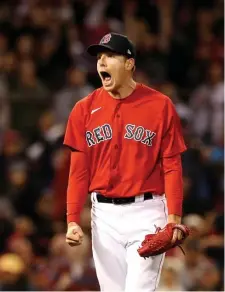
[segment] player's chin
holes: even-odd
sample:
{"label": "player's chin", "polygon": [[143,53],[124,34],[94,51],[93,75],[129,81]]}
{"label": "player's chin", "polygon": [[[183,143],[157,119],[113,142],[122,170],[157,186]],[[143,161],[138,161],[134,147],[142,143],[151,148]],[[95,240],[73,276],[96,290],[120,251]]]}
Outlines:
{"label": "player's chin", "polygon": [[102,80],[102,84],[105,90],[108,91],[113,91],[115,87],[115,82],[112,80],[109,81],[111,82],[107,82],[104,80]]}

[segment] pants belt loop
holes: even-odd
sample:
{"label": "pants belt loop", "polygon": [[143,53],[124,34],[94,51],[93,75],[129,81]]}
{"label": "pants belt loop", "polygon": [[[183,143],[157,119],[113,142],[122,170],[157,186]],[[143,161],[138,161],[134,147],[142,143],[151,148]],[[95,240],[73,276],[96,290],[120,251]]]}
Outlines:
{"label": "pants belt loop", "polygon": [[97,194],[96,192],[92,192],[91,196],[92,194],[92,202],[95,202],[96,204],[97,200],[97,196],[96,198]]}
{"label": "pants belt loop", "polygon": [[135,198],[135,202],[143,202],[144,200],[144,195],[143,194],[139,196],[136,196]]}

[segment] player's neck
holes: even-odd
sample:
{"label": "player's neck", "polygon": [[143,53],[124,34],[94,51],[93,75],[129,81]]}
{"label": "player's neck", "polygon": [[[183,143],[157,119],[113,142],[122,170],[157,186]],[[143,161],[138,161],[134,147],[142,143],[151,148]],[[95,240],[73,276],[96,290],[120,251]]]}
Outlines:
{"label": "player's neck", "polygon": [[128,81],[115,92],[109,92],[110,95],[115,99],[123,99],[127,97],[132,94],[132,92],[135,90],[136,86],[136,82],[132,79],[134,78],[130,78]]}

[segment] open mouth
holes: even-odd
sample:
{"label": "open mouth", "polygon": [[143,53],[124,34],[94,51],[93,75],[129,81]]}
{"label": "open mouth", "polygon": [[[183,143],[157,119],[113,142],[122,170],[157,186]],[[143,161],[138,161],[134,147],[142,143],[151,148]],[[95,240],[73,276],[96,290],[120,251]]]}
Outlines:
{"label": "open mouth", "polygon": [[108,81],[107,82],[111,80],[111,76],[108,72],[104,71],[101,71],[100,73],[104,81]]}

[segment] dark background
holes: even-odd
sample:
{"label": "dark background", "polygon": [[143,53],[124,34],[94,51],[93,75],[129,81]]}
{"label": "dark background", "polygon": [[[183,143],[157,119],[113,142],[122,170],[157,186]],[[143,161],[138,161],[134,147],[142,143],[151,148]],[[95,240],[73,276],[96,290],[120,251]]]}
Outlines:
{"label": "dark background", "polygon": [[168,291],[210,291],[223,290],[224,249],[224,106],[224,78],[223,73],[224,51],[224,13],[223,0],[145,0],[133,1],[50,0],[40,1],[36,0],[6,1],[0,0],[0,239],[0,290],[99,290],[90,249],[90,202],[88,201],[82,214],[82,226],[87,234],[83,245],[75,250],[65,245],[66,222],[65,218],[66,192],[69,162],[69,153],[61,146],[68,115],[75,103],[101,84],[96,72],[96,61],[86,55],[85,49],[89,44],[98,42],[103,35],[111,31],[127,34],[136,45],[138,54],[135,79],[167,94],[174,102],[182,122],[184,137],[189,150],[183,155],[184,203],[184,222],[192,228],[192,234],[183,247],[187,253],[184,257],[178,248],[168,253],[163,270],[159,290]]}

